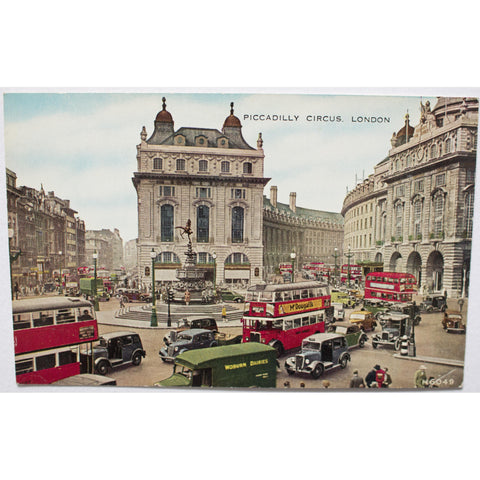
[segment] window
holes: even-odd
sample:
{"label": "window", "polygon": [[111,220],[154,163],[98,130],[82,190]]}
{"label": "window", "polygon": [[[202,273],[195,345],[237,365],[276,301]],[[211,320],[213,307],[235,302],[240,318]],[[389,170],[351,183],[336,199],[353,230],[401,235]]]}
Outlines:
{"label": "window", "polygon": [[225,263],[226,264],[249,264],[249,262],[248,258],[245,254],[238,252],[236,252],[231,254],[226,258]]}
{"label": "window", "polygon": [[229,173],[230,171],[230,162],[228,161],[222,161],[221,164],[221,172],[224,173]]}
{"label": "window", "polygon": [[181,171],[185,170],[185,160],[183,159],[177,159],[176,162],[176,170]]}
{"label": "window", "polygon": [[55,354],[49,354],[41,356],[40,356],[35,359],[36,369],[37,371],[47,369],[54,368],[56,364],[55,358]]}
{"label": "window", "polygon": [[435,186],[437,187],[446,185],[445,184],[445,173],[438,175],[435,178]]}
{"label": "window", "polygon": [[231,198],[234,199],[245,199],[245,189],[232,189],[231,192]]}
{"label": "window", "polygon": [[474,200],[474,196],[472,192],[468,192],[465,198],[465,234],[467,238],[471,238],[472,234],[473,224],[473,216]]}
{"label": "window", "polygon": [[156,170],[161,170],[163,168],[162,163],[162,158],[154,158],[153,163],[153,168]]}
{"label": "window", "polygon": [[403,207],[402,203],[398,202],[395,208],[395,235],[398,241],[403,234]]}
{"label": "window", "polygon": [[69,351],[65,351],[59,352],[59,365],[67,365],[72,363],[76,363],[78,361],[76,352],[68,350]]}
{"label": "window", "polygon": [[232,243],[239,243],[243,242],[244,217],[244,209],[237,206],[232,209]]}
{"label": "window", "polygon": [[200,205],[197,209],[197,242],[203,242],[205,243],[209,241],[209,207],[204,205]]}
{"label": "window", "polygon": [[160,256],[160,259],[161,263],[180,263],[179,257],[173,252],[162,252]]}
{"label": "window", "polygon": [[442,194],[438,194],[433,198],[434,208],[434,217],[433,232],[435,237],[441,237],[443,230],[443,224],[444,202],[444,197]]}
{"label": "window", "polygon": [[174,217],[174,210],[172,205],[165,204],[167,205],[162,205],[161,210],[161,242],[171,242],[174,240],[173,235],[174,227],[173,223]]}
{"label": "window", "polygon": [[27,359],[16,361],[15,365],[15,369],[16,375],[21,375],[21,374],[33,372],[33,359],[29,358],[31,359]]}
{"label": "window", "polygon": [[248,174],[252,173],[252,163],[250,162],[245,162],[243,165],[243,173]]}
{"label": "window", "polygon": [[475,179],[475,170],[466,170],[466,182],[469,183],[474,183]]}
{"label": "window", "polygon": [[162,196],[175,196],[175,187],[173,186],[160,186],[159,189],[159,195]]}
{"label": "window", "polygon": [[452,142],[450,138],[446,140],[445,145],[445,153],[450,153],[452,150]]}
{"label": "window", "polygon": [[424,180],[422,179],[420,180],[416,180],[414,183],[414,193],[424,192]]}
{"label": "window", "polygon": [[199,198],[211,198],[211,188],[203,187],[197,187],[196,190],[196,197]]}
{"label": "window", "polygon": [[437,155],[437,148],[435,144],[433,144],[430,149],[430,158],[435,158]]}
{"label": "window", "polygon": [[422,204],[421,200],[417,200],[414,204],[414,239],[418,240],[419,239],[421,238],[422,226]]}
{"label": "window", "polygon": [[399,197],[401,197],[405,195],[405,186],[403,185],[401,185],[396,187],[396,195]]}
{"label": "window", "polygon": [[208,161],[206,160],[200,160],[199,163],[199,171],[204,172],[208,170]]}

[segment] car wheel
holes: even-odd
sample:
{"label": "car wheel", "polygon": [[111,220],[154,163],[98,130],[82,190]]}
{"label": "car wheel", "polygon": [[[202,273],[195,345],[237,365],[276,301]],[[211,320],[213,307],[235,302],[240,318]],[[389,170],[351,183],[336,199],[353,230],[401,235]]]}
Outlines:
{"label": "car wheel", "polygon": [[345,356],[341,358],[340,363],[341,368],[344,369],[347,367],[348,363],[348,358],[345,354]]}
{"label": "car wheel", "polygon": [[322,364],[317,364],[313,371],[311,372],[311,376],[315,379],[317,379],[322,376],[324,369]]}
{"label": "car wheel", "polygon": [[142,356],[140,352],[137,352],[133,355],[132,360],[132,364],[136,366],[140,365],[140,364],[142,360]]}
{"label": "car wheel", "polygon": [[101,375],[105,375],[107,374],[109,369],[109,365],[107,361],[102,361],[97,365],[96,369],[97,373]]}
{"label": "car wheel", "polygon": [[400,348],[400,341],[401,340],[397,339],[394,344],[394,348],[397,352]]}
{"label": "car wheel", "polygon": [[289,369],[286,369],[286,370],[288,374],[289,375],[293,375],[294,373],[295,372]]}
{"label": "car wheel", "polygon": [[241,303],[242,301],[242,299],[240,298],[238,298],[236,299],[235,300],[236,303]]}
{"label": "car wheel", "polygon": [[281,356],[284,352],[283,345],[278,340],[271,345],[276,350],[277,354],[277,358]]}
{"label": "car wheel", "polygon": [[359,341],[359,344],[358,344],[360,348],[364,348],[365,344],[365,339],[361,338]]}
{"label": "car wheel", "polygon": [[433,307],[432,306],[428,306],[430,307],[427,307],[426,311],[429,313],[431,313],[433,311]]}
{"label": "car wheel", "polygon": [[376,342],[372,342],[372,345],[375,350],[377,347],[377,343]]}

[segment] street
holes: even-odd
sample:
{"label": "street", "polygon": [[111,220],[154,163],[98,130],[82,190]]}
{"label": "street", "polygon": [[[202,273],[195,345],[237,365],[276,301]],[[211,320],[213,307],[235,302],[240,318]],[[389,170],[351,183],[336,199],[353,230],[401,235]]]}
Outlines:
{"label": "street", "polygon": [[[393,382],[391,388],[413,389],[415,372],[424,364],[427,368],[427,378],[433,377],[434,388],[458,388],[462,385],[463,368],[455,365],[441,364],[415,360],[409,357],[403,357],[392,348],[380,346],[374,350],[370,340],[373,332],[368,332],[369,340],[363,349],[357,347],[351,350],[351,361],[345,369],[338,368],[325,372],[323,376],[316,380],[308,375],[300,376],[287,374],[284,367],[285,359],[295,354],[295,351],[288,352],[279,358],[280,368],[277,374],[277,388],[284,388],[285,382],[289,382],[291,389],[299,389],[302,382],[306,389],[324,389],[324,381],[328,381],[330,389],[348,389],[351,378],[355,369],[359,370],[359,375],[364,378],[374,365],[379,365],[383,368],[387,368]],[[99,324],[99,333],[130,330],[139,333],[144,347],[147,353],[140,366],[129,366],[111,370],[107,375],[116,379],[118,386],[136,387],[141,386],[151,387],[155,382],[169,377],[173,370],[173,364],[162,362],[158,353],[163,344],[163,338],[170,329],[160,328],[129,328],[121,326]],[[417,356],[463,361],[465,348],[465,334],[445,333],[441,325],[442,313],[422,314],[422,322],[415,329]],[[114,311],[118,306],[118,301],[114,298],[109,302],[101,303],[100,310],[111,310],[113,320]],[[221,325],[220,332],[240,334],[241,327]],[[337,324],[348,324],[348,320]],[[378,325],[374,333],[381,329]],[[347,315],[353,310],[347,310]]]}

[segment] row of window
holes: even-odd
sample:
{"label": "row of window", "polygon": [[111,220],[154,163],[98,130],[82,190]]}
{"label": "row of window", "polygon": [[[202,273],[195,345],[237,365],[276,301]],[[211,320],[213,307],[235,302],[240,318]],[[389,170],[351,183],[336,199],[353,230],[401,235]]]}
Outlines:
{"label": "row of window", "polygon": [[[196,187],[195,192],[195,198],[212,198],[212,187]],[[160,185],[159,188],[159,195],[166,197],[175,197],[175,186],[167,185]],[[246,189],[240,189],[231,189],[231,199],[246,199]]]}
{"label": "row of window", "polygon": [[[231,254],[226,258],[225,263],[226,265],[233,264],[249,264],[249,260],[247,256],[240,252],[236,252]],[[180,263],[179,257],[173,252],[162,252],[156,257],[155,262],[158,263]],[[197,264],[213,264],[214,260],[213,256],[207,252],[198,252],[197,255]]]}
{"label": "row of window", "polygon": [[[164,166],[163,159],[158,157],[153,159],[153,170],[163,170]],[[176,159],[176,171],[186,171],[186,159]],[[230,173],[231,169],[231,161],[221,161],[221,173]],[[208,172],[208,160],[199,160],[198,165],[198,172]],[[243,162],[243,174],[251,174],[253,170],[252,163],[250,162]]]}
{"label": "row of window", "polygon": [[[201,205],[196,208],[196,241],[199,243],[209,243],[210,212],[210,208],[206,205]],[[174,206],[167,204],[161,206],[160,213],[161,242],[174,242]],[[237,206],[232,208],[231,235],[233,243],[242,243],[244,240],[244,208]]]}

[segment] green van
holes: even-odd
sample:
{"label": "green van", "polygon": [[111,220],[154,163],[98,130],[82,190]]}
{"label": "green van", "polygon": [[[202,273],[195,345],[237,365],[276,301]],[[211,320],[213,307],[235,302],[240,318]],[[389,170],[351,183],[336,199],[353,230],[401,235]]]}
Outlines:
{"label": "green van", "polygon": [[257,387],[276,388],[277,351],[272,347],[256,342],[192,350],[181,353],[176,358],[172,376],[155,384],[155,386],[173,387],[182,386],[205,387]]}

